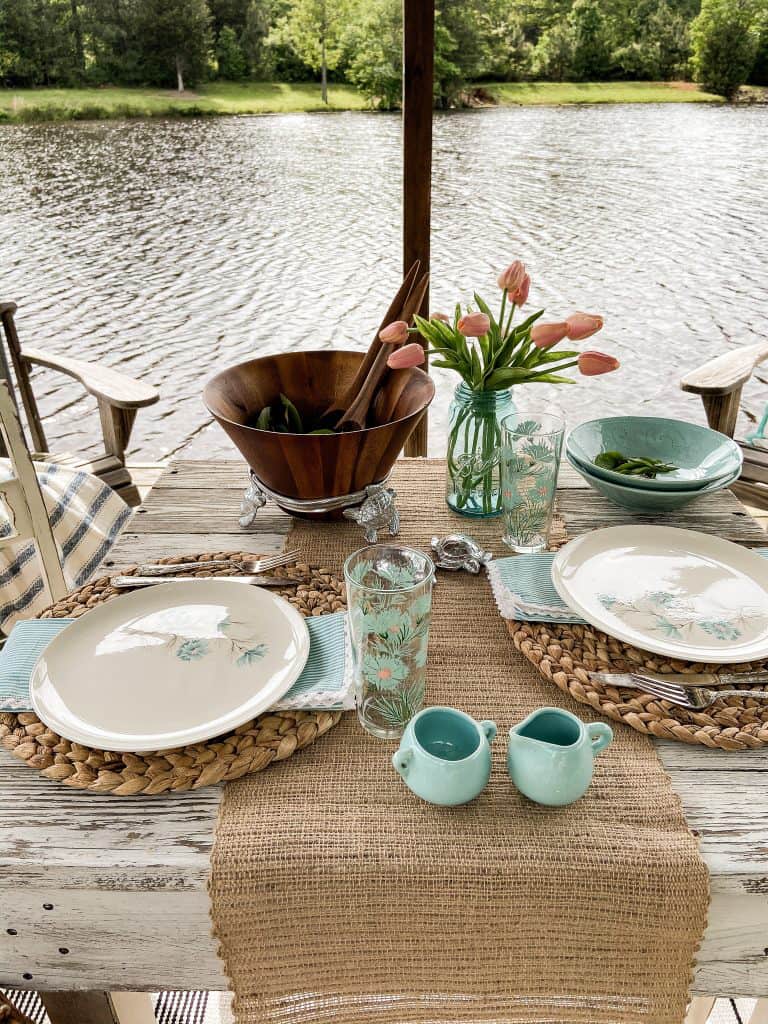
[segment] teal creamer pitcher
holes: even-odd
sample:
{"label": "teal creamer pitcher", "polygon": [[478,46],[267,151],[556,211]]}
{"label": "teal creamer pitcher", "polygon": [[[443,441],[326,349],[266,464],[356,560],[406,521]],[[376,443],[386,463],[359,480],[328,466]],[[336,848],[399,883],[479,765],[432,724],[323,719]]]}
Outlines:
{"label": "teal creamer pitcher", "polygon": [[507,764],[510,777],[515,786],[528,798],[538,803],[551,806],[562,806],[572,803],[586,793],[592,779],[594,756],[609,745],[614,735],[609,725],[599,722],[586,725],[574,715],[564,710],[545,707],[537,710],[509,731]]}

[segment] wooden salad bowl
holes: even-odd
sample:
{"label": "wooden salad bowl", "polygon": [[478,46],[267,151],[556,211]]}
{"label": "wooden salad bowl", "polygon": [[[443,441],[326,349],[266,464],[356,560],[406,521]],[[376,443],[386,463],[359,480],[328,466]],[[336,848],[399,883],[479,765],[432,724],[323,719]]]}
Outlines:
{"label": "wooden salad bowl", "polygon": [[434,397],[434,381],[420,368],[389,371],[370,411],[367,428],[335,434],[294,434],[262,430],[253,426],[262,408],[278,401],[281,393],[292,401],[305,423],[314,423],[345,393],[366,353],[355,351],[329,350],[280,354],[253,359],[221,371],[207,382],[202,397],[207,408],[231,439],[257,477],[269,490],[294,500],[316,500],[352,494],[386,478],[409,437]]}

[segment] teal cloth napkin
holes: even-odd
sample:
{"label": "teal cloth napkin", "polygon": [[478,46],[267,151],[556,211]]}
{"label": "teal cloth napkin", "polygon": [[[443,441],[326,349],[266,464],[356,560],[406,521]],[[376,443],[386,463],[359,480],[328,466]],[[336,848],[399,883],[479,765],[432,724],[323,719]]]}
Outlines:
{"label": "teal cloth napkin", "polygon": [[[518,555],[495,560],[489,563],[487,569],[497,606],[502,617],[513,621],[583,623],[583,619],[578,616],[563,602],[552,583],[551,568],[556,553],[543,552],[538,554]],[[768,559],[768,548],[754,549],[756,553]]]}
{"label": "teal cloth napkin", "polygon": [[[351,663],[348,647],[345,612],[306,619],[310,637],[310,654],[306,665],[300,677],[284,697],[274,705],[274,710],[297,709],[348,709],[354,706]],[[73,618],[23,620],[15,625],[0,655],[0,711],[30,711],[29,684],[30,676],[37,659],[52,639],[69,625]]]}

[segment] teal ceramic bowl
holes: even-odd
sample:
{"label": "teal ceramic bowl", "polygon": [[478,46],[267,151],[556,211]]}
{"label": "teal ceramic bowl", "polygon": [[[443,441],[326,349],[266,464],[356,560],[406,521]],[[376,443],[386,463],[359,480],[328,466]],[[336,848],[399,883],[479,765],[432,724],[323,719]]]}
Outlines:
{"label": "teal ceramic bowl", "polygon": [[646,514],[651,514],[676,510],[704,495],[727,487],[740,476],[740,466],[728,477],[708,484],[696,490],[665,491],[643,489],[615,483],[594,474],[578,463],[566,452],[569,463],[574,467],[593,489],[616,504],[635,512]]}
{"label": "teal ceramic bowl", "polygon": [[[575,427],[566,440],[566,451],[578,469],[623,487],[646,491],[669,492],[702,490],[718,482],[722,486],[741,470],[742,452],[735,442],[721,433],[699,425],[678,420],[654,417],[620,416],[593,420]],[[629,457],[651,457],[674,464],[679,469],[652,479],[628,476],[594,465],[595,457],[605,451],[618,451]]]}

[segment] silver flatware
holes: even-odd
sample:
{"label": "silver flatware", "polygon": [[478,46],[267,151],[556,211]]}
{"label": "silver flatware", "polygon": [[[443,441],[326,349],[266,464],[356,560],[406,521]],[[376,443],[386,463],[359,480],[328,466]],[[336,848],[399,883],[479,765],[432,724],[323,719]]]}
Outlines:
{"label": "silver flatware", "polygon": [[192,577],[188,575],[176,576],[143,576],[119,575],[111,578],[111,585],[118,589],[131,589],[162,584],[168,582],[187,582],[197,580],[224,580],[249,585],[268,587],[291,587],[306,582],[304,578],[296,579],[288,579],[281,577],[258,575]]}
{"label": "silver flatware", "polygon": [[768,670],[759,670],[751,672],[713,674],[715,673],[665,674],[644,670],[639,672],[627,673],[591,672],[589,677],[607,686],[626,687],[636,686],[633,680],[645,680],[658,683],[674,683],[684,688],[750,685],[768,685]]}
{"label": "silver flatware", "polygon": [[300,558],[300,552],[293,550],[257,559],[237,561],[226,559],[218,559],[199,562],[192,562],[164,565],[159,565],[154,563],[138,566],[138,572],[143,576],[163,576],[198,570],[204,568],[212,568],[231,567],[242,573],[251,574],[257,574],[296,561]]}
{"label": "silver flatware", "polygon": [[[661,682],[639,674],[599,674],[595,673],[591,676],[610,675],[612,681],[610,685],[620,688],[629,688],[641,691],[681,707],[698,710],[706,708],[722,699],[737,697],[743,699],[768,700],[768,690],[716,689],[703,686],[691,685],[684,687],[678,683],[665,681]],[[628,679],[630,682],[620,682],[619,679]]]}

